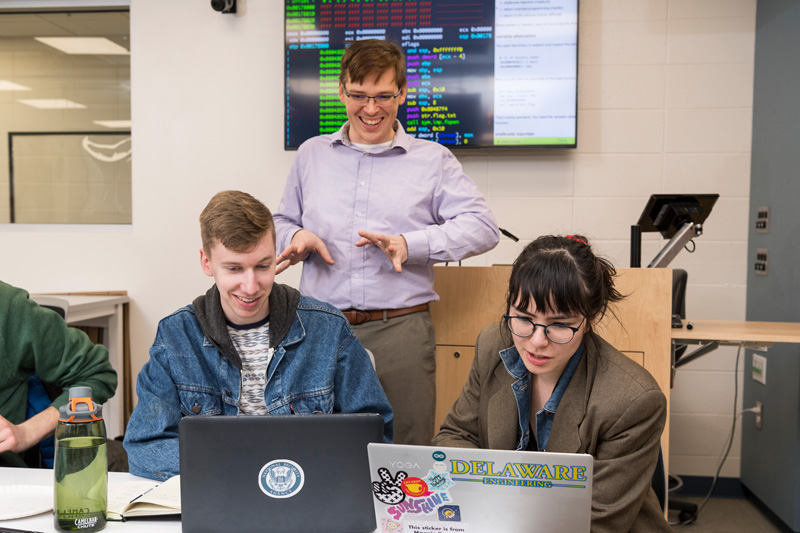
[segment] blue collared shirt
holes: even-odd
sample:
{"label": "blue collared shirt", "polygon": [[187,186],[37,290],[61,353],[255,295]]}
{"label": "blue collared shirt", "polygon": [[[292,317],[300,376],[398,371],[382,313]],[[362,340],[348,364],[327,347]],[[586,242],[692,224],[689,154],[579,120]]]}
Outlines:
{"label": "blue collared shirt", "polygon": [[[397,123],[396,137],[390,146],[364,152],[347,139],[347,123],[337,133],[310,138],[300,146],[287,179],[282,199],[274,218],[277,237],[277,253],[282,252],[299,229],[308,229],[323,240],[335,263],[329,266],[316,254],[309,255],[303,263],[300,292],[331,304],[340,309],[392,309],[408,307],[439,299],[433,288],[435,262],[455,261],[482,253],[494,247],[499,239],[498,223],[475,183],[465,174],[460,163],[450,151],[435,142],[413,138]],[[376,246],[355,247],[359,230],[403,236],[407,242],[408,258],[399,276],[388,257]]]}
{"label": "blue collared shirt", "polygon": [[535,414],[537,443],[539,451],[546,451],[549,436],[557,408],[563,396],[565,391],[573,376],[584,351],[582,343],[577,351],[573,354],[561,375],[550,397],[542,409]]}
{"label": "blue collared shirt", "polygon": [[[499,352],[508,373],[517,380],[512,385],[518,409],[519,423],[519,438],[516,450],[525,450],[529,448],[531,424],[530,410],[531,404],[531,375],[525,366],[516,348],[513,346]],[[584,347],[582,343],[572,356],[560,377],[553,392],[542,410],[536,413],[536,438],[539,451],[545,451],[557,408],[576,370],[584,351]]]}

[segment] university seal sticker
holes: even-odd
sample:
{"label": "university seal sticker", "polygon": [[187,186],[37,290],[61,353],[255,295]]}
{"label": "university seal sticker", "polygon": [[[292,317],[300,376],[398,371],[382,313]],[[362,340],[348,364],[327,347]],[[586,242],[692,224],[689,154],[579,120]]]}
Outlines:
{"label": "university seal sticker", "polygon": [[300,492],[303,487],[305,478],[303,470],[300,465],[293,461],[285,459],[278,459],[267,463],[261,470],[259,474],[259,488],[267,495],[274,498],[288,498],[293,496]]}

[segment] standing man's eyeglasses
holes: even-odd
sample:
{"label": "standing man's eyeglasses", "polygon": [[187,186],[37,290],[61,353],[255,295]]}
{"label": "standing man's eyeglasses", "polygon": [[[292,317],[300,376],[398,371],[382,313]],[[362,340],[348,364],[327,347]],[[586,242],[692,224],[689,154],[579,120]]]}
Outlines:
{"label": "standing man's eyeglasses", "polygon": [[386,106],[391,105],[394,101],[402,92],[402,87],[395,95],[383,95],[369,96],[361,94],[351,94],[343,87],[343,93],[355,103],[361,105],[367,105],[370,99],[373,99],[376,105],[381,106]]}

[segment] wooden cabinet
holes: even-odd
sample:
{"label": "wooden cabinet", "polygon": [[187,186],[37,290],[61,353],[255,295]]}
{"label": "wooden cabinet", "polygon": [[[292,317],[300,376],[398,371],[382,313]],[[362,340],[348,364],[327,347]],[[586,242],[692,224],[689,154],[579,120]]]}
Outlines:
{"label": "wooden cabinet", "polygon": [[437,431],[451,406],[460,393],[463,386],[467,379],[475,352],[475,346],[458,346],[436,345],[436,387],[437,399],[435,417]]}
{"label": "wooden cabinet", "polygon": [[[436,385],[437,389],[436,426],[438,428],[461,390],[467,378],[474,355],[474,344],[478,334],[484,326],[500,319],[505,312],[505,299],[512,266],[474,267],[435,267],[435,289],[441,300],[430,305],[436,336]],[[595,328],[598,333],[618,349],[646,368],[655,378],[669,401],[671,357],[671,305],[672,269],[626,269],[617,270],[616,288],[627,298],[614,306],[603,320]],[[662,438],[665,462],[668,458],[669,417]]]}

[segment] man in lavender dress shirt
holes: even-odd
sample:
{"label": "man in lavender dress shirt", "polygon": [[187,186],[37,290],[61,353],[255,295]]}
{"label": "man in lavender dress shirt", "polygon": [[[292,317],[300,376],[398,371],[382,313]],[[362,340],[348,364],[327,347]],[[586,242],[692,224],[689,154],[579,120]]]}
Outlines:
{"label": "man in lavender dress shirt", "polygon": [[499,240],[498,225],[481,193],[449,150],[436,143],[408,136],[397,120],[398,108],[406,99],[406,72],[402,49],[395,44],[378,40],[363,40],[350,45],[343,56],[339,87],[340,100],[345,104],[348,120],[337,133],[311,138],[301,145],[289,174],[275,220],[279,251],[277,273],[303,260],[300,293],[328,302],[344,311],[362,344],[374,353],[377,373],[395,413],[394,442],[429,445],[434,432],[435,388],[435,339],[427,303],[439,298],[433,290],[434,262],[457,261],[492,249]]}

